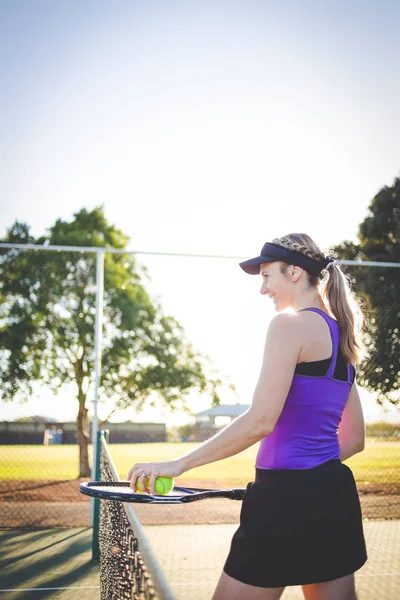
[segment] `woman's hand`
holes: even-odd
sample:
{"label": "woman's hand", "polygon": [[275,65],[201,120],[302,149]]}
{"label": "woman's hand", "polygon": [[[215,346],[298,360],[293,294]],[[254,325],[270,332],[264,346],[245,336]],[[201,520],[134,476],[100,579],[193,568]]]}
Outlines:
{"label": "woman's hand", "polygon": [[[179,459],[163,462],[143,463],[136,463],[129,471],[127,479],[130,481],[130,486],[135,493],[137,490],[137,483],[140,479],[141,488],[151,494],[156,494],[155,489],[155,482],[158,477],[170,477],[172,478],[180,476],[184,471],[181,459]],[[147,488],[145,485],[145,481],[149,478]]]}

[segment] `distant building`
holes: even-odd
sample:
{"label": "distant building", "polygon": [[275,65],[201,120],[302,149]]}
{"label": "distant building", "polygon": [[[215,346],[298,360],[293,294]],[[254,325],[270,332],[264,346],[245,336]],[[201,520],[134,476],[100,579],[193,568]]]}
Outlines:
{"label": "distant building", "polygon": [[220,405],[200,412],[195,414],[196,420],[196,424],[207,427],[215,427],[215,419],[218,417],[230,417],[231,421],[245,412],[250,408],[250,405],[235,403],[237,404],[224,405]]}
{"label": "distant building", "polygon": [[251,407],[247,405],[236,403],[237,404],[221,405],[205,410],[195,414],[195,430],[190,436],[188,441],[193,441],[200,442],[208,439],[217,432],[219,428],[216,424],[216,419],[222,417],[229,420],[233,420],[245,412]]}
{"label": "distant building", "polygon": [[[70,422],[17,421],[9,422],[4,421],[0,423],[0,444],[14,445],[23,444],[51,444],[55,443],[70,444],[77,444],[77,428],[76,421]],[[165,423],[140,423],[126,422],[124,423],[108,423],[103,425],[101,429],[108,429],[110,433],[110,443],[132,443],[163,442],[167,441],[167,435]],[[51,433],[51,440],[49,433],[45,434],[46,431]]]}
{"label": "distant building", "polygon": [[56,419],[53,418],[40,415],[32,415],[34,416],[21,417],[14,420],[13,422],[39,422],[48,424],[51,423],[57,423]]}

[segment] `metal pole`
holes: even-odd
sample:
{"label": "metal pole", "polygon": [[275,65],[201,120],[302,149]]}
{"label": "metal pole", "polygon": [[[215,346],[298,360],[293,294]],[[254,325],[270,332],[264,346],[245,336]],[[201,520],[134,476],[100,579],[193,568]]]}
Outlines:
{"label": "metal pole", "polygon": [[[98,249],[96,253],[96,308],[95,331],[95,365],[94,363],[95,377],[94,402],[93,407],[92,432],[92,479],[96,481],[97,463],[97,445],[98,441],[97,437],[98,425],[98,407],[99,391],[101,375],[102,330],[103,318],[104,275],[104,259],[105,249]],[[92,499],[92,527],[94,522],[94,502]]]}
{"label": "metal pole", "polygon": [[[98,499],[94,499],[93,506],[94,510],[92,528],[93,526],[92,549],[92,560],[99,560],[100,556],[99,541],[100,501]],[[107,433],[104,431],[98,431],[96,436],[97,442],[97,447],[95,467],[95,475],[93,479],[97,481],[101,479],[100,471],[101,451],[101,437]]]}

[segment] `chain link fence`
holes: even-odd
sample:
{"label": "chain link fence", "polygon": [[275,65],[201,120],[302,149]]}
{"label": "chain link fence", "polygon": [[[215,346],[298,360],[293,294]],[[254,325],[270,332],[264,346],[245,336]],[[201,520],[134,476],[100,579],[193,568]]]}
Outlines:
{"label": "chain link fence", "polygon": [[[265,334],[273,310],[258,293],[258,278],[247,278],[243,284],[237,264],[240,258],[141,255],[141,265],[135,254],[107,249],[104,254],[103,329],[98,423],[118,418],[126,423],[107,423],[112,444],[193,441],[192,433],[201,428],[194,416],[219,400],[223,404],[249,404],[260,367]],[[70,527],[90,524],[90,502],[77,493],[80,481],[90,479],[86,459],[79,452],[79,441],[92,454],[90,423],[93,418],[96,351],[94,334],[98,307],[95,249],[38,249],[0,244],[0,369],[2,406],[9,402],[27,401],[26,416],[36,415],[36,421],[0,422],[0,527]],[[369,299],[365,309],[369,322],[368,341],[372,359],[360,369],[360,385],[376,389],[368,406],[389,396],[393,407],[398,397],[399,370],[399,268],[347,264],[346,268],[356,288],[365,289]],[[400,517],[400,428],[391,411],[380,417],[381,423],[368,425],[366,450],[348,461],[356,477],[365,519],[396,519]],[[77,419],[62,420],[57,412],[69,405]],[[243,477],[243,486],[253,478],[251,461]],[[166,445],[158,449],[164,456]]]}

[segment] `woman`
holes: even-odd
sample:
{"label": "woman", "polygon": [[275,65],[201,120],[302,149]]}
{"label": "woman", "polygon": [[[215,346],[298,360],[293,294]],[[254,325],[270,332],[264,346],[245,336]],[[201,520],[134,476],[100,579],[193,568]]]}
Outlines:
{"label": "woman", "polygon": [[302,234],[291,234],[265,244],[259,256],[240,264],[245,273],[262,275],[261,293],[272,299],[277,313],[290,308],[294,312],[279,314],[269,324],[261,372],[250,409],[212,438],[179,459],[157,463],[140,463],[133,466],[127,477],[135,490],[137,480],[150,476],[149,491],[153,493],[156,476],[178,476],[190,469],[234,455],[262,440],[257,457],[255,481],[248,484],[240,515],[240,526],[233,537],[229,554],[212,600],[277,600],[282,596],[285,586],[302,585],[305,600],[354,600],[354,573],[367,559],[359,500],[352,472],[341,462],[364,449],[365,431],[362,410],[355,380],[355,366],[364,353],[361,337],[362,314],[339,267],[329,256],[325,256],[309,236]]}

